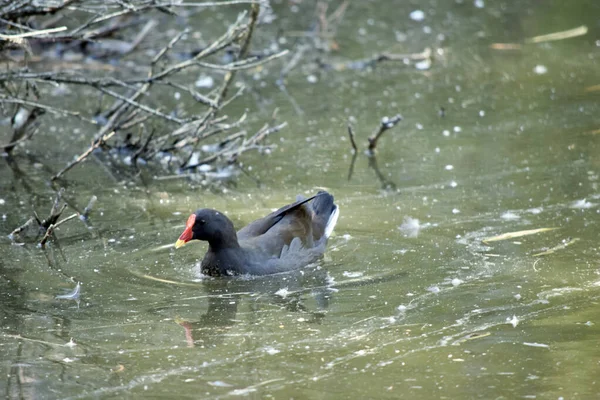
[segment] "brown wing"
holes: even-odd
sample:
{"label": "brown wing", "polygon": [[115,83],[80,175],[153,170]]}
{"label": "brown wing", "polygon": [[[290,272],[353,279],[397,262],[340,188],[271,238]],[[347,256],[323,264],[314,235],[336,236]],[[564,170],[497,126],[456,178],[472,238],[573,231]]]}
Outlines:
{"label": "brown wing", "polygon": [[263,235],[281,221],[286,215],[294,212],[301,208],[302,205],[314,199],[318,195],[316,195],[309,198],[297,201],[296,202],[285,206],[262,218],[254,221],[238,231],[237,234],[239,240],[246,240]]}
{"label": "brown wing", "polygon": [[285,206],[263,218],[253,222],[238,232],[238,238],[242,247],[256,248],[272,256],[279,257],[283,246],[289,245],[294,238],[299,238],[302,244],[309,248],[314,247],[312,227],[313,210],[305,204],[314,199],[314,196],[307,199],[303,199],[289,205]]}

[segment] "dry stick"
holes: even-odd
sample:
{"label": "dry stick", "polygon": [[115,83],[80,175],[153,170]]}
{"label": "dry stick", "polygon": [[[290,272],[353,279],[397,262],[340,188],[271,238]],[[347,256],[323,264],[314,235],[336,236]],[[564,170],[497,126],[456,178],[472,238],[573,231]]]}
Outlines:
{"label": "dry stick", "polygon": [[39,244],[43,249],[45,245],[47,241],[52,235],[55,229],[57,228],[64,223],[68,221],[77,217],[78,217],[78,213],[75,213],[54,224],[51,224],[46,231],[44,236],[40,242]]}
{"label": "dry stick", "polygon": [[217,107],[213,100],[203,95],[189,87],[173,82],[166,81],[164,82],[157,82],[155,83],[168,85],[190,94],[194,100],[207,106],[215,108]]}
{"label": "dry stick", "polygon": [[[51,178],[52,181],[59,179],[62,175],[87,158],[93,151],[104,143],[113,136],[117,132],[113,128],[115,127],[117,121],[129,108],[132,105],[131,102],[135,102],[138,97],[149,89],[152,84],[151,79],[145,83],[130,97],[117,108],[107,123],[102,128],[97,135],[90,148],[73,161]],[[167,51],[161,51],[152,61],[152,65],[148,75],[150,79],[153,75],[154,65],[165,55]],[[178,35],[167,45],[167,49],[171,47],[182,35]],[[112,129],[113,129],[111,133],[107,133]]]}
{"label": "dry stick", "polygon": [[350,123],[349,123],[347,127],[350,140],[353,150],[353,152],[355,155],[358,151],[357,146],[355,140],[355,135],[352,127]]}
{"label": "dry stick", "polygon": [[[58,179],[66,172],[85,159],[98,147],[115,134],[114,130],[109,134],[105,134],[115,127],[117,119],[121,117],[127,110],[131,106],[138,107],[142,105],[135,101],[139,96],[147,91],[154,80],[161,79],[188,66],[193,65],[192,63],[184,62],[169,68],[154,76],[153,68],[158,62],[183,34],[183,32],[174,38],[152,61],[151,69],[141,88],[129,98],[123,98],[124,103],[120,105],[104,127],[100,131],[91,147],[74,161],[69,164],[55,175],[52,180]],[[224,47],[238,37],[239,33],[237,31],[241,23],[240,17],[235,25],[227,31],[228,32],[193,59],[197,60],[213,53]],[[210,118],[211,114],[207,114],[206,119]]]}
{"label": "dry stick", "polygon": [[93,195],[90,200],[88,204],[85,208],[83,212],[80,217],[81,219],[86,220],[89,218],[89,215],[91,211],[97,200],[97,196]]}
{"label": "dry stick", "polygon": [[128,103],[133,106],[153,115],[166,119],[166,120],[180,124],[187,122],[187,120],[183,120],[160,112],[160,111],[153,109],[149,107],[111,90],[104,88],[99,87],[98,90],[113,97]]}
{"label": "dry stick", "polygon": [[53,181],[59,179],[62,175],[87,158],[94,150],[102,145],[116,133],[116,131],[113,131],[99,139],[94,141],[88,150],[83,153],[75,160],[71,162],[50,179]]}
{"label": "dry stick", "polygon": [[53,114],[62,115],[74,116],[86,122],[97,125],[97,122],[91,119],[82,116],[79,112],[75,112],[61,109],[35,102],[16,98],[9,98],[2,96],[0,99],[0,103],[18,104],[23,105],[40,108]]}
{"label": "dry stick", "polygon": [[63,0],[62,4],[54,7],[51,6],[47,7],[24,7],[24,10],[18,11],[19,8],[23,8],[22,5],[29,5],[30,1],[29,0],[25,0],[21,2],[13,2],[9,6],[4,8],[0,10],[0,15],[5,16],[10,19],[15,19],[23,17],[41,14],[53,14],[59,11],[73,3],[80,0]]}
{"label": "dry stick", "polygon": [[[258,17],[260,10],[260,4],[254,3],[251,10],[250,19],[244,42],[243,42],[237,57],[238,60],[245,58],[249,50],[250,44]],[[228,89],[236,74],[235,70],[228,72],[225,76],[224,81],[218,96],[217,104],[220,106],[223,100],[227,96]]]}
{"label": "dry stick", "polygon": [[249,69],[265,64],[273,60],[284,56],[288,54],[289,50],[286,49],[282,51],[263,58],[255,57],[238,61],[225,65],[212,64],[208,63],[200,62],[196,62],[195,64],[202,67],[210,69],[222,70],[229,71],[233,71]]}
{"label": "dry stick", "polygon": [[226,47],[238,38],[245,28],[242,25],[243,18],[246,13],[242,13],[236,22],[227,31],[227,32],[210,45],[195,56],[193,58],[174,65],[155,75],[147,77],[143,82],[148,82],[162,79],[169,75],[194,65],[199,60],[215,53]]}
{"label": "dry stick", "polygon": [[149,20],[138,34],[130,44],[129,48],[127,49],[123,55],[129,54],[135,50],[143,40],[158,23],[154,20]]}
{"label": "dry stick", "polygon": [[152,130],[150,134],[149,134],[142,147],[139,148],[133,155],[131,159],[134,166],[137,166],[137,161],[140,156],[145,152],[147,152],[149,144],[152,139],[155,132],[155,130]]}
{"label": "dry stick", "polygon": [[401,115],[399,114],[391,118],[387,117],[383,117],[381,121],[380,125],[378,129],[372,136],[368,138],[369,145],[368,148],[368,152],[370,155],[374,154],[375,149],[377,144],[377,142],[384,132],[390,129],[403,119]]}
{"label": "dry stick", "polygon": [[11,41],[24,38],[44,35],[52,33],[61,32],[67,30],[67,26],[65,26],[49,29],[34,31],[18,34],[12,35],[8,35],[0,34],[0,39],[8,40]]}
{"label": "dry stick", "polygon": [[36,217],[32,217],[28,220],[22,225],[12,231],[9,235],[10,238],[12,239],[14,236],[19,234],[26,229],[36,221]]}
{"label": "dry stick", "polygon": [[[6,153],[10,153],[15,146],[20,143],[30,139],[35,133],[39,124],[38,117],[44,114],[44,110],[38,108],[34,108],[27,114],[27,118],[23,121],[18,122],[14,121],[20,112],[19,110],[13,119],[13,135],[10,143],[1,145],[0,148],[3,148]],[[26,108],[19,108],[24,111]]]}
{"label": "dry stick", "polygon": [[[256,144],[267,136],[271,134],[279,131],[287,125],[287,121],[276,126],[272,127],[266,125],[250,138],[242,143],[239,147],[232,151],[232,145],[200,161],[196,164],[184,167],[187,169],[191,169],[204,164],[209,164],[224,156],[229,159],[233,160],[246,151],[257,148]],[[240,134],[243,132],[239,132],[229,136],[230,140],[235,140],[245,135]]]}
{"label": "dry stick", "polygon": [[[227,94],[229,87],[233,81],[237,71],[235,69],[227,72],[215,100],[216,107],[209,109],[202,119],[194,135],[195,137],[197,134],[207,121],[217,115],[218,111],[224,108],[223,105],[223,101]],[[244,59],[248,53],[250,42],[259,13],[261,7],[257,4],[253,4],[250,16],[250,23],[247,25],[246,36],[237,55],[237,60]],[[224,152],[222,151],[208,158],[212,163]],[[245,13],[241,13],[233,27],[240,25]],[[191,158],[191,153],[189,156],[180,167],[188,169],[190,168],[187,164]],[[200,53],[201,54],[212,47],[212,45]],[[198,55],[193,59],[194,63],[198,59]],[[228,32],[233,31],[233,29],[229,29]]]}
{"label": "dry stick", "polygon": [[231,1],[192,3],[187,3],[171,1],[163,2],[158,2],[132,8],[129,8],[105,15],[99,15],[92,18],[77,28],[72,33],[73,35],[86,29],[93,25],[115,18],[123,16],[135,12],[139,13],[151,9],[166,9],[166,7],[203,7],[224,6],[244,4],[255,4],[261,0],[229,0]]}
{"label": "dry stick", "polygon": [[63,194],[64,194],[65,190],[64,188],[60,188],[57,193],[52,207],[49,214],[47,218],[40,223],[40,227],[46,229],[52,224],[56,222],[66,207],[68,205],[64,204],[61,207],[61,202]]}

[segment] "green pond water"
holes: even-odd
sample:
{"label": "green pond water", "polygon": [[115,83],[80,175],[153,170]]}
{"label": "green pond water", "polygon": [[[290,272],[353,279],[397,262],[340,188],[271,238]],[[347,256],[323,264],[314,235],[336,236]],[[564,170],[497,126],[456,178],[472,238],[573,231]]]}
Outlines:
{"label": "green pond water", "polygon": [[[334,398],[481,399],[592,399],[600,396],[600,92],[592,87],[600,83],[600,4],[596,1],[464,1],[352,1],[337,34],[339,60],[367,58],[378,52],[413,53],[440,48],[427,71],[399,62],[384,62],[369,70],[322,71],[297,68],[287,78],[288,96],[275,86],[276,75],[246,80],[257,87],[237,103],[240,110],[250,107],[257,128],[279,106],[279,118],[290,125],[269,140],[277,146],[270,155],[248,154],[242,160],[250,175],[240,174],[226,190],[212,191],[183,179],[156,180],[149,171],[116,173],[94,157],[65,175],[65,200],[82,209],[93,194],[98,197],[88,227],[74,220],[57,230],[58,241],[41,250],[31,240],[20,246],[6,236],[30,217],[32,207],[45,216],[55,195],[48,178],[88,145],[94,129],[77,133],[63,120],[49,116],[32,142],[15,150],[14,160],[0,159],[0,393],[9,399],[224,398],[329,399]],[[198,207],[222,209],[238,227],[321,187],[332,193],[341,209],[340,219],[322,262],[294,273],[258,278],[211,279],[200,276],[198,264],[207,246],[199,241],[176,251],[171,247],[183,229],[186,217]],[[307,30],[314,19],[314,2],[274,2],[275,22],[268,29]],[[491,49],[491,43],[522,43],[530,37],[585,26],[588,34],[565,40],[525,45],[517,51]],[[367,139],[383,116],[402,114],[405,119],[381,138],[375,160],[363,154]],[[505,233],[542,228],[557,229],[486,244],[481,240]],[[352,153],[345,127],[352,119],[360,148],[349,180]],[[74,288],[81,281],[80,302],[55,298]],[[422,22],[409,17],[417,9],[426,13]]]}

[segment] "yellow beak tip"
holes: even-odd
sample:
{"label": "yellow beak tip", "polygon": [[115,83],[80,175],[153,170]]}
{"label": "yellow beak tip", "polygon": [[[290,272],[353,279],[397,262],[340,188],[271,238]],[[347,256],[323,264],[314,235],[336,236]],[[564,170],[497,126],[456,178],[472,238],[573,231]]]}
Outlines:
{"label": "yellow beak tip", "polygon": [[184,246],[186,243],[185,241],[181,240],[177,240],[174,246],[175,248],[176,249],[177,249]]}

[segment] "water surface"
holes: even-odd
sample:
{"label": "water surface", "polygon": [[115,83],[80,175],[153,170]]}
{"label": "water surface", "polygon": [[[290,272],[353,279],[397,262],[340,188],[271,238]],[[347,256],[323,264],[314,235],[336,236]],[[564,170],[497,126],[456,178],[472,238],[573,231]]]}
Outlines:
{"label": "water surface", "polygon": [[[327,58],[342,61],[370,58],[376,52],[414,53],[429,47],[440,50],[427,71],[399,62],[380,63],[375,69],[330,71],[304,66],[287,76],[287,95],[275,85],[276,76],[258,77],[266,83],[237,105],[254,111],[252,123],[259,127],[276,106],[289,127],[271,140],[277,146],[270,155],[251,154],[242,160],[249,171],[221,190],[209,190],[183,179],[155,180],[153,172],[115,172],[95,158],[68,174],[65,197],[72,206],[82,209],[93,194],[99,197],[88,227],[80,223],[65,224],[44,252],[31,241],[15,245],[5,236],[30,216],[32,207],[45,214],[55,195],[47,179],[64,164],[64,156],[78,151],[55,142],[51,124],[27,146],[1,162],[0,279],[0,352],[4,376],[0,384],[7,398],[221,398],[243,396],[254,398],[598,398],[600,369],[600,273],[598,235],[600,219],[599,92],[585,89],[599,84],[598,5],[595,1],[497,2],[352,2],[336,35],[340,50]],[[308,195],[322,187],[332,192],[342,212],[325,260],[300,272],[260,278],[210,279],[200,276],[197,263],[206,246],[196,242],[176,251],[166,246],[175,242],[189,213],[202,206],[224,210],[238,227],[294,199],[297,193]],[[287,2],[273,5],[278,19],[269,29],[308,30],[313,20],[314,3],[300,2],[298,13]],[[588,35],[566,40],[526,45],[516,52],[490,49],[491,43],[521,43],[534,36],[583,26],[588,26]],[[367,139],[383,116],[402,114],[405,120],[382,137],[374,160],[363,154]],[[483,239],[505,233],[539,228],[558,228],[543,233],[485,244]],[[352,154],[345,127],[352,120],[361,149],[348,180]],[[81,281],[79,301],[55,298],[72,290]],[[419,8],[425,13],[424,21],[414,21],[408,15]],[[90,143],[84,131],[78,147]],[[559,246],[551,255],[534,255]]]}

